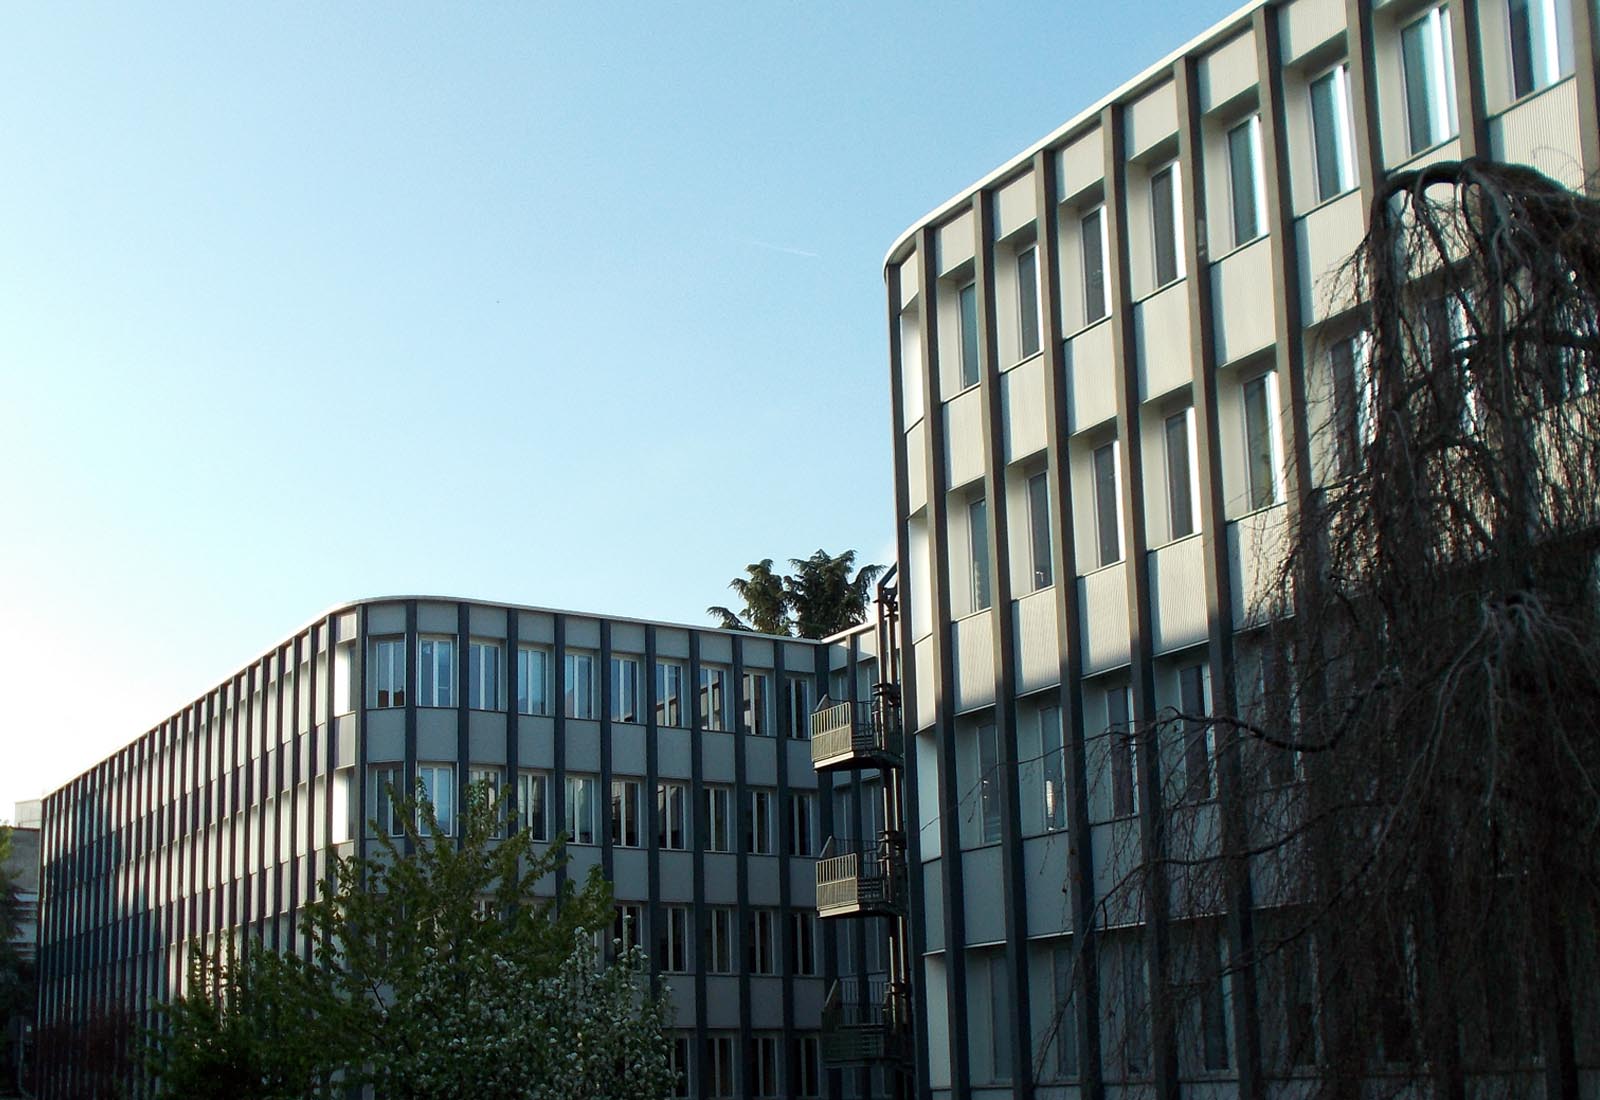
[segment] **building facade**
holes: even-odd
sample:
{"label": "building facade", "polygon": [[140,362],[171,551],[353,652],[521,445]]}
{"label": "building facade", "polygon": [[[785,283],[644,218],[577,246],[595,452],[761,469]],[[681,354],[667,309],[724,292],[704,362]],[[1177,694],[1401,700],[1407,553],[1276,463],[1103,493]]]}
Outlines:
{"label": "building facade", "polygon": [[[16,803],[13,825],[9,827],[10,846],[5,868],[6,876],[13,885],[17,907],[17,922],[11,946],[19,962],[25,987],[32,987],[37,947],[40,855],[40,803],[35,800]],[[14,1085],[27,1086],[32,1082],[32,1047],[34,1024],[32,1004],[21,1006],[4,1021],[4,1056],[0,1058],[0,1092],[9,1092]]]}
{"label": "building facade", "polygon": [[[1594,6],[1587,0],[1292,0],[1249,5],[1082,113],[905,231],[886,256],[906,711],[917,1070],[919,1096],[1101,1096],[1124,1088],[1257,1095],[1303,1020],[1298,1004],[1269,1003],[1270,986],[1227,974],[1226,959],[1249,958],[1239,920],[1145,921],[1159,902],[1128,888],[1134,867],[1156,850],[1175,778],[1202,827],[1213,828],[1224,775],[1207,736],[1136,738],[1164,713],[1240,713],[1264,678],[1253,612],[1300,502],[1339,463],[1326,418],[1362,421],[1357,320],[1339,265],[1360,245],[1375,188],[1391,172],[1474,155],[1529,164],[1576,189],[1600,173]],[[1185,958],[1205,980],[1163,1026],[1152,1008],[1157,957],[1181,986]]]}
{"label": "building facade", "polygon": [[189,949],[249,935],[283,951],[308,950],[299,916],[335,857],[368,852],[379,828],[400,835],[385,786],[423,787],[448,831],[470,782],[487,779],[507,794],[512,828],[570,837],[568,875],[581,879],[596,865],[615,886],[618,934],[646,945],[675,1007],[674,1056],[684,1072],[684,1096],[823,1097],[871,1087],[871,1076],[823,1070],[818,1039],[822,1003],[840,965],[870,967],[878,953],[868,936],[842,936],[816,919],[813,864],[826,837],[863,835],[861,787],[812,770],[808,718],[824,693],[875,680],[872,634],[865,630],[824,643],[496,604],[419,597],[360,601],[323,615],[43,802],[40,954],[41,1096],[90,1095],[84,1049],[95,1032],[124,1035],[182,986]]}

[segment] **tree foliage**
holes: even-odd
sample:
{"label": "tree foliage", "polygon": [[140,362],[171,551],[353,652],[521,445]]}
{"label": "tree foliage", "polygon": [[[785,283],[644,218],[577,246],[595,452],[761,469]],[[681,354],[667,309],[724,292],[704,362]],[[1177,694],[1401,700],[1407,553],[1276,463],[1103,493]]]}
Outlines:
{"label": "tree foliage", "polygon": [[[1131,735],[1161,794],[1162,818],[1104,908],[1138,911],[1173,928],[1151,963],[1151,1025],[1197,1047],[1221,1021],[1221,981],[1248,982],[1257,1001],[1260,1070],[1266,1077],[1307,1076],[1329,1097],[1367,1095],[1374,1080],[1455,1100],[1474,1095],[1576,1097],[1580,1070],[1600,1057],[1600,836],[1600,204],[1525,168],[1464,160],[1393,175],[1378,192],[1365,241],[1345,269],[1365,351],[1347,377],[1312,378],[1308,443],[1292,461],[1290,508],[1252,519],[1279,549],[1254,565],[1267,580],[1250,607],[1250,629],[1227,639],[1236,679],[1213,685],[1210,714],[1173,708]],[[1214,948],[1223,926],[1246,953],[1229,958]]]}
{"label": "tree foliage", "polygon": [[773,572],[773,559],[766,558],[746,566],[747,577],[734,578],[728,585],[739,596],[744,608],[741,616],[725,606],[708,606],[707,612],[723,629],[748,630],[769,634],[788,635],[792,633],[792,623],[783,577]]}
{"label": "tree foliage", "polygon": [[746,566],[747,577],[734,579],[729,585],[740,595],[745,607],[740,615],[723,606],[710,606],[707,611],[723,629],[743,629],[815,639],[829,636],[864,622],[875,584],[884,567],[867,564],[855,569],[856,553],[851,549],[834,556],[819,548],[808,558],[789,559],[794,572],[781,576],[773,573],[771,558]]}
{"label": "tree foliage", "polygon": [[194,961],[189,993],[168,1011],[168,1033],[160,1039],[162,1076],[169,1095],[202,1095],[191,1082],[227,1081],[222,1095],[261,1098],[342,1093],[351,1084],[371,1084],[380,1095],[413,1100],[471,1095],[488,1100],[521,1100],[560,1096],[616,1097],[663,1096],[669,1091],[665,1000],[642,987],[643,960],[634,954],[602,967],[590,931],[611,927],[613,913],[609,886],[595,869],[581,889],[565,880],[553,895],[539,896],[534,887],[564,866],[566,855],[560,842],[539,852],[525,830],[504,837],[505,809],[485,785],[473,785],[458,821],[460,838],[445,837],[429,803],[396,798],[403,837],[380,836],[370,857],[340,860],[332,882],[306,910],[309,956],[273,954],[257,946],[242,960]]}

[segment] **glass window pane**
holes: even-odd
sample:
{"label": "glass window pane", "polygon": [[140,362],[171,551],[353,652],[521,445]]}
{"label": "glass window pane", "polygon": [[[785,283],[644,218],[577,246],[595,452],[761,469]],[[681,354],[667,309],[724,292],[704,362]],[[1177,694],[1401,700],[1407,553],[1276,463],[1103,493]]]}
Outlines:
{"label": "glass window pane", "polygon": [[1080,226],[1083,266],[1086,323],[1091,323],[1105,317],[1107,313],[1102,210],[1097,208],[1081,220]]}
{"label": "glass window pane", "polygon": [[1173,168],[1169,166],[1151,176],[1151,208],[1155,280],[1156,286],[1164,286],[1178,277],[1174,176]]}
{"label": "glass window pane", "polygon": [[1231,130],[1228,135],[1229,160],[1234,244],[1239,245],[1255,239],[1260,233],[1256,187],[1256,144],[1255,134],[1258,123],[1257,116]]}
{"label": "glass window pane", "polygon": [[1101,566],[1109,565],[1121,559],[1117,478],[1115,444],[1111,443],[1098,448],[1093,455],[1093,471],[1095,491],[1099,560]]}
{"label": "glass window pane", "polygon": [[1029,479],[1028,488],[1033,588],[1037,590],[1053,584],[1052,543],[1049,522],[1049,508],[1047,474],[1039,473]]}
{"label": "glass window pane", "polygon": [[1194,532],[1190,466],[1189,411],[1185,411],[1167,418],[1165,427],[1169,510],[1169,536],[1175,540]]}
{"label": "glass window pane", "polygon": [[1326,200],[1347,190],[1351,184],[1347,138],[1348,100],[1345,68],[1341,66],[1314,82],[1310,89],[1317,191],[1319,200]]}
{"label": "glass window pane", "polygon": [[972,610],[987,609],[991,604],[990,569],[988,539],[988,524],[986,500],[980,498],[971,502],[969,506],[969,536],[972,567]]}
{"label": "glass window pane", "polygon": [[1016,271],[1018,286],[1019,316],[1019,349],[1021,358],[1026,358],[1038,352],[1040,345],[1040,326],[1036,261],[1036,250],[1029,248],[1018,255]]}
{"label": "glass window pane", "polygon": [[1244,388],[1244,403],[1246,426],[1247,467],[1251,505],[1254,508],[1262,508],[1276,503],[1276,477],[1272,422],[1270,373],[1251,380]]}
{"label": "glass window pane", "polygon": [[976,287],[974,283],[962,287],[959,293],[960,363],[962,389],[976,385],[979,379],[979,349]]}

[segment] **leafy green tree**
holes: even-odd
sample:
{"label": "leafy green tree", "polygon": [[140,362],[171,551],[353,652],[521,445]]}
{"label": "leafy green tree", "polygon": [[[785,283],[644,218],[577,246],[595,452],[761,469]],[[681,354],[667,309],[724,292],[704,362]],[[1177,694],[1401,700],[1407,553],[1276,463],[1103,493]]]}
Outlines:
{"label": "leafy green tree", "polygon": [[745,606],[741,614],[720,605],[706,608],[722,629],[747,630],[820,639],[861,623],[865,619],[874,584],[884,568],[866,564],[852,574],[857,554],[852,549],[835,556],[819,549],[806,559],[789,559],[795,573],[781,576],[773,572],[773,559],[768,558],[746,566],[747,577],[736,578],[728,585],[738,593]]}
{"label": "leafy green tree", "polygon": [[722,606],[707,607],[707,613],[717,620],[723,629],[755,631],[770,634],[790,635],[792,628],[784,579],[772,571],[773,559],[766,558],[746,566],[747,577],[734,578],[729,584],[744,604],[742,615]]}
{"label": "leafy green tree", "polygon": [[875,581],[883,572],[883,566],[863,565],[851,576],[857,553],[851,549],[832,556],[819,548],[807,559],[790,559],[795,572],[783,579],[788,606],[793,610],[799,637],[815,639],[827,637],[864,621]]}
{"label": "leafy green tree", "polygon": [[344,1006],[328,999],[327,990],[300,961],[255,945],[241,956],[230,942],[221,958],[192,951],[184,995],[163,1009],[166,1028],[147,1041],[163,1095],[201,1100],[275,1100],[332,1094],[329,1041]]}
{"label": "leafy green tree", "polygon": [[551,1097],[661,1097],[670,1092],[665,995],[643,989],[644,960],[636,953],[602,968],[589,930],[608,928],[614,915],[609,887],[596,869],[580,889],[567,880],[553,897],[539,897],[534,887],[565,864],[561,843],[537,852],[525,830],[502,839],[505,810],[486,785],[473,786],[459,820],[460,838],[446,837],[429,803],[394,796],[405,834],[396,840],[381,835],[370,857],[344,859],[305,916],[313,948],[310,960],[255,950],[243,960],[195,964],[189,994],[169,1011],[160,1069],[166,1095],[260,1098],[341,1093],[351,1085],[372,1084],[382,1096],[415,1100],[473,1095],[476,1100],[528,1100]]}

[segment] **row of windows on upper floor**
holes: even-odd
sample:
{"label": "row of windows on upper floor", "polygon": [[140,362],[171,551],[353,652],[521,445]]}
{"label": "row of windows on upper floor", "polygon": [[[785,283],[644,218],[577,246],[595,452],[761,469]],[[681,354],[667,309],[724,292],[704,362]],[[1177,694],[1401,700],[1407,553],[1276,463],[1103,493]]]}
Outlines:
{"label": "row of windows on upper floor", "polygon": [[[1414,156],[1454,138],[1459,131],[1452,36],[1448,2],[1430,6],[1398,31],[1408,151]],[[1315,201],[1325,202],[1351,191],[1357,185],[1352,96],[1348,62],[1340,61],[1314,74],[1305,84],[1304,103],[1310,147],[1307,165]],[[1507,65],[1517,99],[1542,90],[1573,72],[1571,0],[1507,0]],[[1261,116],[1255,111],[1233,121],[1222,131],[1218,154],[1227,185],[1226,238],[1216,253],[1249,244],[1267,231]],[[1169,159],[1144,171],[1141,203],[1147,224],[1143,243],[1150,293],[1183,277],[1184,212],[1177,160]],[[1064,247],[1076,250],[1078,298],[1072,305],[1084,327],[1109,315],[1107,216],[1098,199],[1078,209],[1064,231]],[[1004,261],[1009,265],[1000,284],[1008,293],[1015,314],[1002,329],[1003,342],[1015,362],[1039,352],[1042,326],[1037,250],[1025,241]],[[977,285],[969,280],[956,288],[958,390],[975,386],[980,378]]]}
{"label": "row of windows on upper floor", "polygon": [[[1208,719],[1214,707],[1210,669],[1203,650],[1161,660],[1157,678],[1160,721],[1147,724],[1144,738],[1133,718],[1132,689],[1124,673],[1101,676],[1084,684],[1086,818],[1091,826],[1140,815],[1142,798],[1138,780],[1140,747],[1160,752],[1164,805],[1205,803],[1218,795],[1218,724]],[[1020,795],[1022,836],[1033,836],[1067,831],[1070,821],[1068,739],[1055,694],[1047,693],[1023,701],[1018,707],[1013,752],[1014,784]],[[964,848],[1000,843],[1002,836],[1004,762],[996,723],[982,713],[958,725],[956,736],[957,790],[957,834]],[[1291,741],[1299,719],[1295,679],[1287,663],[1260,642],[1242,642],[1235,675],[1241,720],[1255,728],[1270,730],[1278,740]],[[1300,753],[1251,739],[1241,779],[1259,787],[1283,787],[1303,777]],[[929,828],[941,818],[937,803],[923,806],[923,857],[931,859]]]}
{"label": "row of windows on upper floor", "polygon": [[[1237,388],[1239,424],[1236,430],[1249,511],[1280,504],[1285,497],[1284,456],[1277,371],[1271,369],[1250,374]],[[1199,531],[1201,492],[1193,405],[1186,404],[1161,413],[1155,448],[1146,448],[1147,480],[1159,485],[1166,506],[1162,517],[1168,542],[1185,538]],[[1086,533],[1092,535],[1088,557],[1079,550],[1079,571],[1120,563],[1124,555],[1123,461],[1117,438],[1101,431],[1080,448],[1083,486],[1073,499],[1085,500]],[[1017,481],[1022,490],[1012,509],[1025,523],[1026,580],[1023,591],[1037,591],[1054,584],[1053,545],[1057,535],[1052,524],[1048,475],[1039,462],[1022,469]],[[965,609],[956,601],[956,614],[990,608],[993,596],[988,500],[979,490],[960,488],[953,491],[965,498],[963,554],[951,554],[952,569],[966,563]],[[1370,417],[1358,340],[1341,341],[1333,355],[1333,367],[1354,380],[1339,389],[1351,417],[1350,433],[1366,439]],[[1235,436],[1235,431],[1224,430],[1224,439]]]}
{"label": "row of windows on upper floor", "polygon": [[[1286,499],[1287,465],[1282,413],[1285,406],[1278,373],[1254,360],[1217,375],[1219,456],[1225,515],[1232,518],[1278,505]],[[1307,372],[1307,426],[1315,484],[1352,476],[1362,468],[1376,431],[1375,389],[1367,334],[1357,332],[1337,338],[1321,337]],[[1200,531],[1202,491],[1194,409],[1187,387],[1140,410],[1146,535],[1152,547],[1188,537]],[[1083,431],[1067,448],[1076,514],[1073,518],[1078,572],[1084,573],[1121,562],[1125,554],[1124,455],[1113,424]],[[1009,547],[1023,547],[1025,570],[1013,570],[1013,590],[1023,595],[1054,583],[1053,546],[1056,535],[1045,459],[1042,455],[1018,461],[1007,473],[1008,511],[1014,518]],[[980,484],[952,487],[950,567],[954,580],[952,610],[957,616],[991,607],[993,588],[989,548],[989,504]],[[1464,308],[1455,298],[1424,298],[1414,310],[1416,351],[1446,363],[1457,357],[1469,330]],[[1552,406],[1600,389],[1591,366],[1575,355],[1565,369],[1546,380],[1545,398]],[[1463,439],[1484,431],[1487,410],[1471,373],[1458,372],[1459,384],[1452,398]]]}
{"label": "row of windows on upper floor", "polygon": [[[681,779],[660,779],[655,786],[656,848],[663,850],[741,851],[755,855],[778,855],[777,817],[779,796],[775,787],[747,786],[737,825],[734,817],[735,787],[724,784],[704,784],[698,808],[691,805],[691,784]],[[616,777],[610,783],[609,834],[602,834],[601,778],[592,774],[568,773],[564,778],[563,815],[559,830],[569,844],[596,845],[607,835],[614,846],[634,848],[648,847],[644,813],[645,781],[632,777]],[[520,769],[517,774],[515,819],[518,830],[528,832],[534,841],[549,842],[556,836],[548,802],[552,775],[540,769]],[[457,827],[455,765],[429,762],[417,764],[418,799],[427,803],[443,836],[454,835]],[[818,850],[816,796],[814,791],[790,791],[783,819],[783,855],[812,858]],[[384,764],[370,769],[369,804],[372,819],[387,836],[402,837],[405,823],[392,796],[403,780],[400,765]],[[489,798],[498,798],[504,779],[503,768],[476,765],[468,770],[469,783],[481,786]],[[419,814],[416,827],[424,832],[424,821]],[[742,849],[733,847],[737,836],[742,836]]]}
{"label": "row of windows on upper floor", "polygon": [[[685,704],[685,665],[671,660],[656,660],[654,725],[683,728],[691,716],[699,729],[734,732],[731,668],[701,664],[692,716]],[[421,635],[417,640],[416,701],[418,706],[447,708],[457,706],[457,640],[450,636]],[[467,645],[467,707],[478,710],[503,710],[507,702],[503,685],[505,670],[504,646],[499,641],[471,639]],[[523,644],[515,650],[515,711],[527,715],[552,714],[551,648]],[[375,708],[401,707],[408,701],[403,637],[373,639],[368,706]],[[563,713],[567,718],[598,719],[597,653],[567,649],[563,656]],[[646,720],[639,657],[614,654],[610,659],[610,720],[640,724]],[[760,736],[776,736],[777,722],[770,671],[744,671],[737,731]],[[785,673],[783,680],[783,712],[789,737],[809,738],[809,718],[814,696],[811,676]]]}
{"label": "row of windows on upper floor", "polygon": [[[79,810],[60,825],[69,835],[102,836],[107,830],[107,812],[100,800],[113,790],[133,799],[149,775],[158,805],[169,803],[177,792],[193,792],[204,775],[215,781],[243,763],[243,745],[218,723],[201,730],[201,741],[213,743],[202,753],[186,729],[187,748],[170,743],[148,760],[141,758],[106,782],[108,792],[79,794]],[[817,697],[811,676],[796,673],[783,676],[782,715],[775,710],[771,671],[745,671],[737,727],[733,723],[732,670],[724,666],[702,665],[693,717],[699,729],[776,737],[782,716],[788,737],[809,739],[809,718]],[[419,636],[415,699],[419,706],[447,708],[456,706],[458,645],[454,636]],[[468,709],[504,711],[504,646],[497,641],[472,639],[468,644]],[[372,640],[368,706],[374,708],[404,707],[407,697],[404,638],[394,637]],[[517,713],[538,716],[552,714],[551,665],[553,651],[546,646],[519,646],[516,655]],[[564,655],[563,714],[574,719],[599,718],[595,670],[598,654],[569,650]],[[611,659],[611,721],[639,724],[645,720],[640,684],[640,658],[615,654]],[[685,707],[685,665],[671,660],[657,660],[655,726],[684,728],[691,716]],[[287,743],[290,725],[265,706],[263,735],[256,737],[251,757],[258,760],[273,743]],[[351,669],[347,646],[340,646],[334,682],[334,713],[349,713]],[[303,676],[297,688],[303,729],[310,725],[310,696]],[[317,676],[323,683],[326,661]]]}

